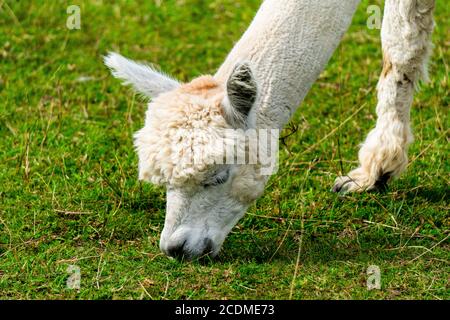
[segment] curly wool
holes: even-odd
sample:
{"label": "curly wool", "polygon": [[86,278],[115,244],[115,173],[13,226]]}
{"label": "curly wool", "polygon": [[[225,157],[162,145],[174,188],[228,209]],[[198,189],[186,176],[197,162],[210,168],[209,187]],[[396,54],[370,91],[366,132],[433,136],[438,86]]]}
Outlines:
{"label": "curly wool", "polygon": [[221,85],[210,76],[203,76],[170,92],[162,94],[149,103],[144,127],[135,134],[135,145],[139,159],[139,179],[158,184],[168,184],[172,186],[181,186],[191,183],[199,183],[205,179],[211,166],[208,162],[222,156],[223,148],[217,148],[217,141],[221,141],[224,130],[230,128],[223,117],[221,103],[223,99],[224,91]]}

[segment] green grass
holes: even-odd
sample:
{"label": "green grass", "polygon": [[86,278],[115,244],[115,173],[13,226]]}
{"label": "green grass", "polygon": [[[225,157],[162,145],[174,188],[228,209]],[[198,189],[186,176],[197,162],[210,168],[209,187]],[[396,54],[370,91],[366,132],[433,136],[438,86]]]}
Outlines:
{"label": "green grass", "polygon": [[[431,68],[431,80],[416,96],[411,116],[416,139],[410,150],[411,160],[407,172],[391,185],[387,193],[340,196],[329,192],[336,176],[354,167],[358,148],[375,121],[376,85],[381,66],[379,31],[366,28],[368,0],[362,2],[349,33],[283,134],[295,133],[287,138],[280,154],[280,170],[271,180],[264,195],[233,230],[216,261],[184,263],[168,259],[159,252],[158,243],[164,220],[165,190],[137,182],[137,159],[132,147],[132,134],[142,126],[146,104],[111,76],[102,63],[102,55],[111,49],[135,59],[151,61],[183,81],[202,74],[214,72],[251,20],[260,0],[115,1],[114,5],[100,1],[80,1],[82,30],[67,30],[66,23],[68,1],[12,1],[0,2],[0,299],[241,299],[262,298],[269,299],[449,299],[449,117],[449,8],[444,1],[437,1],[435,47]],[[369,291],[366,287],[367,267],[377,264],[381,270],[382,289]],[[81,291],[66,288],[67,267],[72,264],[81,267]]]}

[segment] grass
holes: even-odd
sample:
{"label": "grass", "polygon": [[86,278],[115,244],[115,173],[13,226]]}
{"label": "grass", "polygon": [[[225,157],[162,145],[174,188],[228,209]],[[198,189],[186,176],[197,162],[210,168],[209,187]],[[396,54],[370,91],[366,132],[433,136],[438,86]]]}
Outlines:
{"label": "grass", "polygon": [[[202,74],[214,72],[251,20],[260,1],[210,0],[116,2],[80,1],[82,30],[67,30],[66,25],[68,1],[0,1],[0,299],[399,299],[449,299],[449,105],[449,7],[442,1],[437,1],[435,47],[431,68],[431,80],[416,96],[411,115],[416,139],[410,150],[411,159],[408,171],[383,194],[360,194],[341,196],[329,192],[336,176],[354,167],[358,148],[375,121],[376,85],[381,66],[379,31],[366,28],[368,1],[363,1],[348,33],[329,64],[284,132],[288,137],[280,150],[280,171],[271,178],[265,194],[234,229],[216,261],[183,263],[165,258],[157,247],[164,220],[165,190],[137,182],[137,159],[132,146],[132,134],[142,126],[146,104],[112,77],[102,63],[102,55],[111,49],[135,59],[151,61],[183,81]],[[372,264],[381,268],[382,290],[366,290],[367,269]],[[78,265],[81,270],[81,290],[71,290],[66,287],[68,265]]]}

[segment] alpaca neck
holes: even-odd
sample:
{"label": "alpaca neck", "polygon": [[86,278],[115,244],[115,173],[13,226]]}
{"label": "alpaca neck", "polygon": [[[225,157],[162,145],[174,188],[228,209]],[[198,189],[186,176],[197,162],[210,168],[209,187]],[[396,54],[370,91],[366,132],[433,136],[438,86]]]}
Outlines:
{"label": "alpaca neck", "polygon": [[224,83],[228,78],[236,63],[244,61],[250,62],[259,86],[259,97],[249,117],[249,123],[251,127],[264,128],[282,128],[287,122],[305,97],[311,86],[326,65],[348,27],[358,4],[360,0],[265,0],[249,28],[230,53],[214,77]]}

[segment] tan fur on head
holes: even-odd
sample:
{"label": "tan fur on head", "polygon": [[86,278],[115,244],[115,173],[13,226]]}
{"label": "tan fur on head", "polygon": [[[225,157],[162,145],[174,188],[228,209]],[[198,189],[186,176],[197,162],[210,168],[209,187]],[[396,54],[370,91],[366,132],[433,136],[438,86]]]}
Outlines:
{"label": "tan fur on head", "polygon": [[198,183],[204,180],[210,166],[200,159],[215,159],[221,156],[222,149],[215,144],[229,126],[223,117],[221,104],[224,95],[222,87],[210,76],[203,76],[170,92],[162,94],[156,98],[149,104],[144,128],[135,134],[135,145],[139,158],[139,178],[157,184],[169,184],[173,186],[181,186],[191,183]]}
{"label": "tan fur on head", "polygon": [[193,80],[189,83],[182,85],[179,92],[186,93],[196,95],[200,95],[206,98],[210,97],[218,93],[218,91],[222,89],[218,82],[210,75],[205,75],[207,76],[202,76]]}

